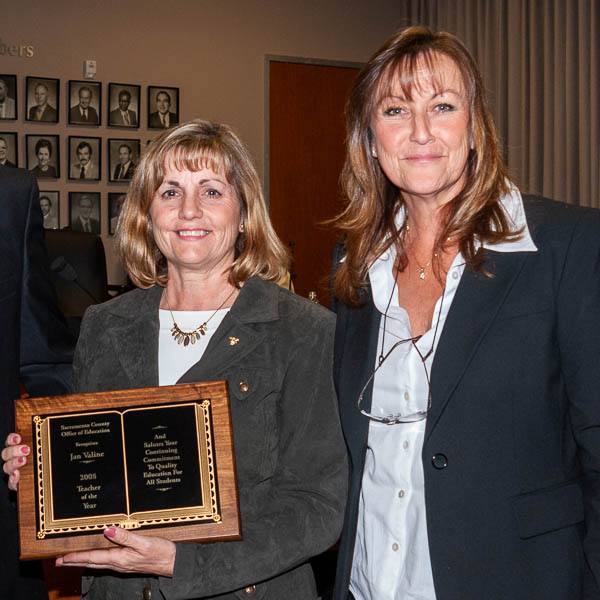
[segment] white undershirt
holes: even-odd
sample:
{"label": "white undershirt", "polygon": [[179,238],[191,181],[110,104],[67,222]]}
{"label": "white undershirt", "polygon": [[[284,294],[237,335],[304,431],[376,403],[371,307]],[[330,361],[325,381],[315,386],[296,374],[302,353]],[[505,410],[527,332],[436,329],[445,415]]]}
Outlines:
{"label": "white undershirt", "polygon": [[210,340],[230,308],[223,308],[216,311],[212,310],[206,311],[173,311],[173,315],[180,329],[187,332],[193,331],[208,319],[206,334],[194,343],[187,346],[177,343],[172,336],[173,319],[169,310],[159,309],[159,349],[158,356],[159,386],[174,385],[180,378],[186,372],[201,359]]}
{"label": "white undershirt", "polygon": [[[386,425],[370,421],[361,492],[350,589],[356,600],[436,600],[427,535],[422,452],[426,420],[411,424]],[[378,371],[374,379],[371,413],[380,416],[399,413],[404,415],[426,410],[428,394],[427,379],[422,360],[411,343],[398,345]],[[375,261],[369,271],[374,303],[381,314],[377,357],[380,353],[386,308],[391,296],[386,325],[384,355],[397,340],[411,337],[410,324],[407,312],[399,305],[393,270],[396,253],[393,247]],[[464,270],[464,260],[459,252],[447,273],[443,296],[436,302],[431,328],[415,343],[423,356],[433,347],[433,351],[426,362],[429,375],[444,324]],[[523,234],[518,240],[483,246],[499,252],[537,251],[527,228],[523,205],[519,192],[514,188],[500,201],[515,230],[525,226]],[[439,314],[439,321],[435,343],[433,337]],[[402,211],[398,216],[399,223],[403,223],[404,215]]]}

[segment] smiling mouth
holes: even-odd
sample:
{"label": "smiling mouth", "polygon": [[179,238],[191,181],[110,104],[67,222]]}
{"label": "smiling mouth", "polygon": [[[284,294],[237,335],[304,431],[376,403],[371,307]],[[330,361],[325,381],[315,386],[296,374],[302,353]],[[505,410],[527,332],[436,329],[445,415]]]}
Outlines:
{"label": "smiling mouth", "polygon": [[207,230],[180,230],[176,232],[180,237],[191,238],[197,238],[204,237],[211,232]]}
{"label": "smiling mouth", "polygon": [[404,157],[406,161],[407,160],[416,162],[425,161],[437,160],[443,157],[442,155],[432,154],[428,154],[426,155],[413,155]]}

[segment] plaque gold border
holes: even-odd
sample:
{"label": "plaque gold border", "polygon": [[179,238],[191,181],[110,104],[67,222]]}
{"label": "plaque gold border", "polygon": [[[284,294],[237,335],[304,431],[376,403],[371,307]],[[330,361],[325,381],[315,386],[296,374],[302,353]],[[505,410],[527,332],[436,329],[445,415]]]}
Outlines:
{"label": "plaque gold border", "polygon": [[[15,407],[17,428],[25,443],[30,446],[39,466],[36,477],[33,459],[22,469],[18,500],[21,559],[31,559],[55,556],[78,550],[113,547],[101,532],[112,524],[135,530],[144,535],[158,535],[176,541],[212,541],[241,538],[228,390],[226,381],[219,381],[65,396],[16,400]],[[135,513],[53,519],[51,451],[49,424],[52,419],[83,415],[119,413],[123,430],[123,415],[130,411],[159,409],[187,405],[195,405],[199,468],[202,480],[202,505],[170,509],[160,509]],[[125,483],[127,487],[125,438],[122,434]]]}

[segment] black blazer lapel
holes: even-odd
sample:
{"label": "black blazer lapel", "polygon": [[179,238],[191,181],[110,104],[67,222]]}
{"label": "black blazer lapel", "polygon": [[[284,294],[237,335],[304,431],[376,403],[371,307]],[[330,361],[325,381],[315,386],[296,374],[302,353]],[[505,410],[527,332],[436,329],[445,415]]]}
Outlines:
{"label": "black blazer lapel", "polygon": [[[362,415],[357,406],[358,397],[374,368],[377,351],[377,344],[381,315],[374,305],[369,287],[365,296],[365,304],[358,308],[350,308],[340,303],[336,333],[335,366],[335,381],[340,403],[341,418],[343,422],[343,427],[356,468],[364,462],[364,449],[367,443],[369,419]],[[362,407],[366,410],[370,410],[372,398],[372,381],[364,393],[364,401]]]}
{"label": "black blazer lapel", "polygon": [[503,253],[486,250],[487,257],[482,269],[492,274],[490,278],[479,272],[465,270],[446,320],[436,353],[432,369],[431,381],[432,405],[428,415],[425,440],[427,440],[466,370],[480,343],[497,314],[523,266],[528,252]]}

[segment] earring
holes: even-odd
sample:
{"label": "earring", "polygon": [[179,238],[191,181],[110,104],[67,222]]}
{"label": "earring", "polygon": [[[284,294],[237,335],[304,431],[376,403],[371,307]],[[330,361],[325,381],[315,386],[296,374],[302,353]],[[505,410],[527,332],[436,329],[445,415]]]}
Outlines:
{"label": "earring", "polygon": [[377,154],[376,150],[374,146],[371,146],[371,154],[373,158],[377,159]]}
{"label": "earring", "polygon": [[245,231],[245,226],[243,222],[240,222],[239,228],[239,232],[242,233],[246,232]]}

